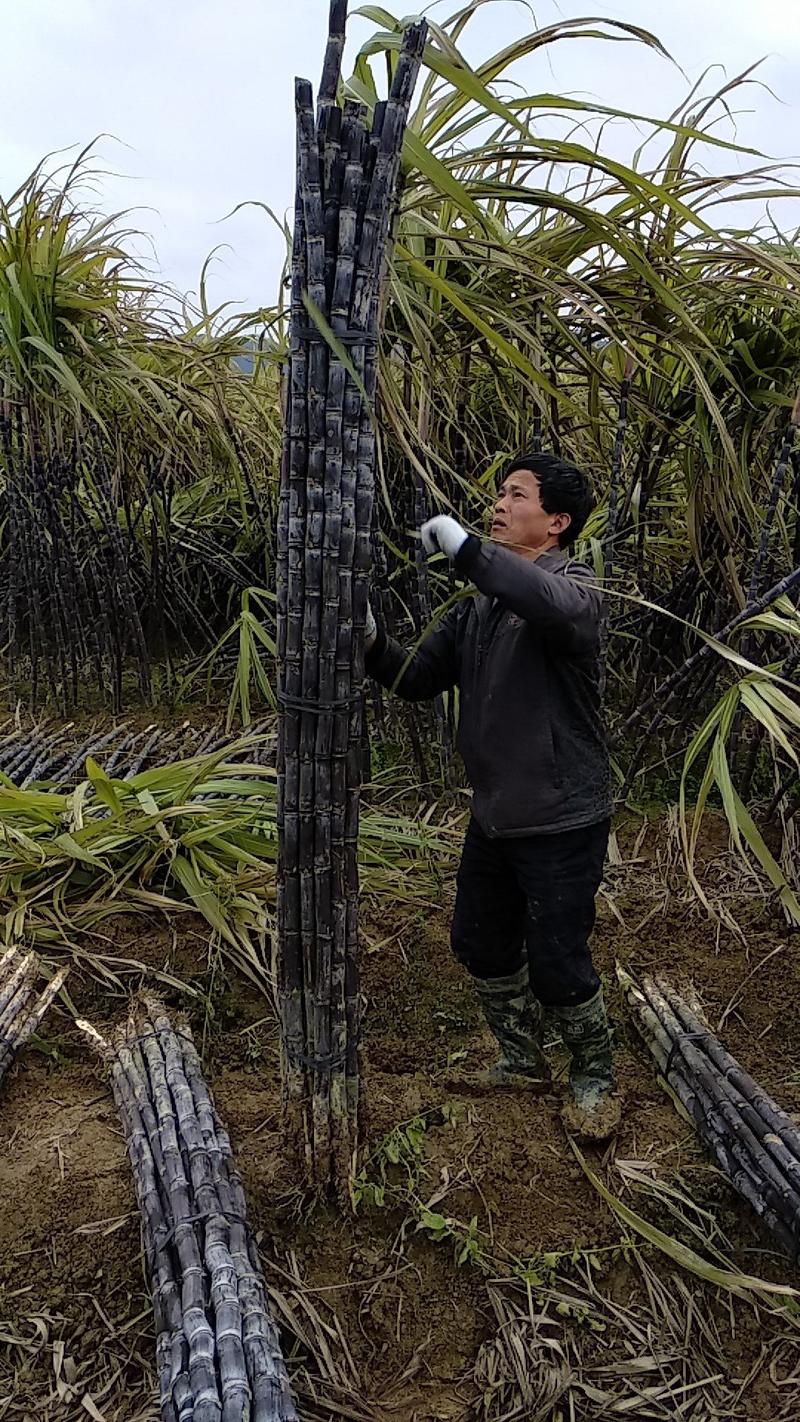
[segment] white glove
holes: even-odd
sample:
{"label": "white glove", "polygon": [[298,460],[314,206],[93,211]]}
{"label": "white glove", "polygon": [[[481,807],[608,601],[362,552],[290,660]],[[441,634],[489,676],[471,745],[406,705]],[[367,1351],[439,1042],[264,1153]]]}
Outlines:
{"label": "white glove", "polygon": [[469,536],[457,520],[449,515],[437,515],[425,523],[421,529],[421,540],[424,551],[429,555],[441,551],[452,561]]}
{"label": "white glove", "polygon": [[377,640],[377,625],[370,605],[368,601],[367,605],[365,627],[365,649],[368,653],[372,648]]}

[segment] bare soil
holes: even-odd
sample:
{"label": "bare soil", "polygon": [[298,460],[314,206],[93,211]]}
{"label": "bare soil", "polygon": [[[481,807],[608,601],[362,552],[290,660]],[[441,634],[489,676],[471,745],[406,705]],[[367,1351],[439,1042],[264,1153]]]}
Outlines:
{"label": "bare soil", "polygon": [[[490,1280],[513,1259],[548,1259],[568,1280],[572,1250],[608,1250],[608,1270],[598,1265],[599,1286],[621,1304],[642,1297],[641,1275],[616,1249],[625,1232],[570,1150],[561,1121],[558,1092],[542,1098],[521,1093],[472,1095],[453,1086],[453,1061],[488,1062],[493,1054],[467,980],[449,954],[447,903],[413,919],[381,920],[366,937],[362,977],[366,1001],[364,1057],[370,1152],[397,1126],[422,1114],[428,1123],[412,1174],[388,1167],[388,1202],[348,1213],[329,1207],[305,1208],[282,1134],[276,1037],[271,1007],[230,973],[220,955],[209,956],[204,926],[188,915],[170,926],[121,920],[103,951],[143,965],[128,981],[158,986],[167,1002],[190,1012],[218,1106],[234,1142],[276,1307],[283,1323],[304,1416],[426,1422],[502,1417],[487,1402],[486,1357],[502,1337]],[[0,1107],[0,1420],[155,1422],[154,1347],[131,1178],[114,1109],[102,1072],[61,1006],[3,1085]],[[691,980],[728,1046],[789,1110],[800,1111],[800,954],[776,906],[767,905],[727,857],[724,835],[706,837],[704,880],[718,910],[737,914],[742,938],[681,893],[668,838],[656,827],[641,840],[634,825],[620,835],[620,865],[610,867],[599,905],[596,950],[615,1025],[625,1116],[612,1147],[587,1148],[587,1157],[618,1195],[627,1192],[621,1162],[638,1161],[659,1181],[678,1184],[716,1216],[740,1268],[797,1284],[794,1266],[776,1257],[746,1210],[711,1167],[654,1077],[648,1057],[631,1034],[613,970],[618,959],[635,974],[661,969],[680,985]],[[716,1308],[732,1390],[742,1386],[734,1415],[756,1421],[778,1416],[787,1398],[778,1334],[768,1349],[762,1327],[747,1306],[736,1316]],[[75,1008],[102,1027],[125,1014],[125,999],[76,970],[69,982]],[[437,1241],[417,1226],[421,1204],[459,1225]],[[627,1202],[672,1233],[676,1222],[656,1201],[626,1194]],[[456,1255],[473,1219],[482,1257],[459,1264]],[[652,1267],[670,1280],[672,1266],[655,1250],[645,1251]],[[509,1410],[507,1417],[560,1417],[555,1402],[551,1411]],[[380,1179],[380,1151],[365,1167],[366,1179]],[[310,1401],[310,1374],[330,1406]],[[575,1417],[603,1416],[587,1402]],[[698,1419],[718,1413],[690,1410],[680,1415]],[[629,1417],[669,1415],[628,1409]],[[580,1325],[564,1317],[564,1337]],[[170,986],[183,980],[197,995]]]}

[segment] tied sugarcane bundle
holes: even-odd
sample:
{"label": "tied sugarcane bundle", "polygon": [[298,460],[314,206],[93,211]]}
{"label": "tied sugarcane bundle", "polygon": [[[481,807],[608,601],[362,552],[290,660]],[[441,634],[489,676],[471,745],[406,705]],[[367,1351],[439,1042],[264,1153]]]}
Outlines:
{"label": "tied sugarcane bundle", "polygon": [[321,1190],[333,1185],[344,1195],[358,1140],[358,1058],[359,1002],[357,958],[358,830],[363,744],[364,633],[373,530],[376,393],[381,283],[393,215],[397,205],[403,137],[427,31],[424,22],[408,26],[394,64],[390,94],[370,112],[354,100],[338,101],[347,0],[331,0],[328,42],[316,109],[309,81],[296,80],[297,172],[285,419],[277,536],[279,788],[278,973],[284,1080],[290,1130],[299,1145],[310,1185]]}
{"label": "tied sugarcane bundle", "polygon": [[730,1182],[792,1259],[800,1256],[800,1127],[747,1073],[719,1041],[702,1018],[663,978],[644,978],[640,987],[620,968],[617,973],[637,1029],[653,1055],[660,1074],[682,1104],[709,1151]]}
{"label": "tied sugarcane bundle", "polygon": [[26,952],[18,945],[7,949],[0,960],[0,1082],[17,1055],[35,1033],[47,1011],[63,985],[69,971],[67,967],[60,969],[41,992],[37,991],[36,980],[41,974],[41,961],[34,952]]}
{"label": "tied sugarcane bundle", "polygon": [[199,1055],[187,1025],[174,1026],[157,1000],[144,998],[123,1028],[108,1042],[86,1021],[77,1023],[108,1063],[113,1094],[122,1124],[140,1210],[146,1271],[153,1301],[162,1422],[297,1422],[276,1325],[272,1319],[256,1247],[247,1223],[245,1196],[228,1137],[203,1076]]}

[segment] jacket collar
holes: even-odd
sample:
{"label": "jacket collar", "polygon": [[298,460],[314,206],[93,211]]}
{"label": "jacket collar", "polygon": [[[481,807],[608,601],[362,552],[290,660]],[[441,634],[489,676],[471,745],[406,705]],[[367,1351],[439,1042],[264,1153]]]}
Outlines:
{"label": "jacket collar", "polygon": [[568,558],[568,553],[562,549],[557,547],[549,550],[539,556],[535,561],[537,566],[543,568],[547,571],[557,571],[566,565]]}
{"label": "jacket collar", "polygon": [[[556,547],[542,554],[535,561],[537,566],[544,568],[547,572],[554,572],[559,571],[566,566],[569,561],[569,555],[567,551]],[[497,600],[484,594],[478,593],[474,598],[479,620],[483,622],[495,604]]]}

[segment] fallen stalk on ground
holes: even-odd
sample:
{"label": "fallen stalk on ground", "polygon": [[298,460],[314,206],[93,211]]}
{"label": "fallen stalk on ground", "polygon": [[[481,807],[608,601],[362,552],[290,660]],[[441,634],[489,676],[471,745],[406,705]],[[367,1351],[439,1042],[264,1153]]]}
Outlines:
{"label": "fallen stalk on ground", "polygon": [[[10,783],[24,789],[34,785],[48,784],[72,787],[85,777],[86,762],[90,758],[101,761],[105,773],[118,779],[129,779],[157,765],[228,750],[233,760],[245,753],[240,738],[231,734],[222,721],[203,726],[194,726],[188,721],[177,727],[153,723],[139,729],[124,721],[111,726],[93,725],[79,730],[74,723],[62,724],[46,719],[40,719],[27,727],[12,721],[0,725],[0,783]],[[250,758],[261,762],[274,758],[277,730],[273,717],[251,724],[248,730]]]}
{"label": "fallen stalk on ground", "polygon": [[34,952],[25,952],[20,946],[10,946],[0,960],[0,1081],[24,1046],[29,1042],[64,983],[69,970],[67,966],[57,971],[43,991],[38,992],[35,983],[41,972],[41,961]]}
{"label": "fallen stalk on ground", "polygon": [[146,998],[110,1042],[85,1021],[78,1024],[108,1064],[115,1102],[121,1119],[139,1203],[147,1275],[153,1301],[162,1422],[297,1422],[276,1326],[271,1316],[257,1251],[247,1222],[244,1190],[234,1162],[230,1142],[203,1077],[202,1066],[188,1026],[175,1027],[157,1001]]}
{"label": "fallen stalk on ground", "polygon": [[644,977],[641,988],[620,968],[618,974],[636,1026],[655,1059],[661,1076],[679,1099],[723,1173],[793,1260],[800,1254],[800,1128],[741,1067],[698,1016],[663,978]]}

